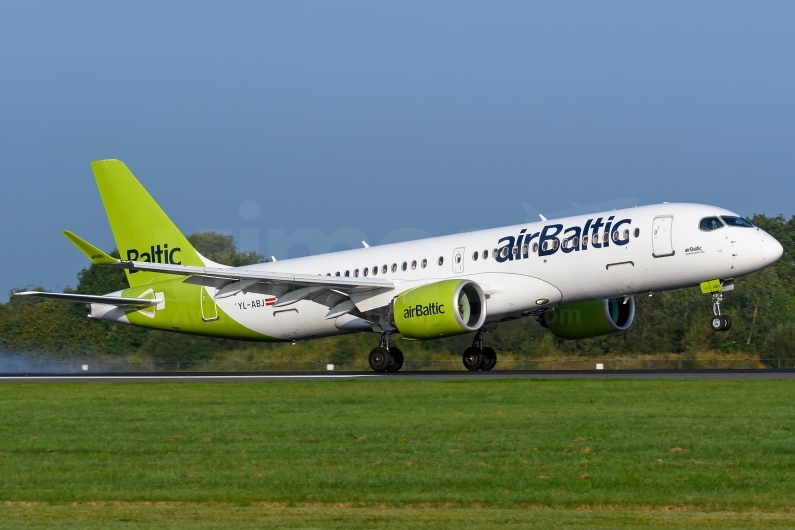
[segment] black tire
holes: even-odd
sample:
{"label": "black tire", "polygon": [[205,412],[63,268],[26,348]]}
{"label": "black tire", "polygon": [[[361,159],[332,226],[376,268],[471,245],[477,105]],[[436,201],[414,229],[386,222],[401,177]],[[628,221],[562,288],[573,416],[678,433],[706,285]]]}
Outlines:
{"label": "black tire", "polygon": [[710,326],[713,331],[719,331],[723,330],[724,322],[723,317],[721,316],[716,315],[711,318],[710,322]]}
{"label": "black tire", "polygon": [[387,369],[388,371],[393,372],[399,371],[402,367],[404,363],[404,356],[402,352],[399,348],[395,347],[390,347],[389,350],[392,362],[389,365]]}
{"label": "black tire", "polygon": [[480,369],[483,363],[484,358],[483,354],[479,348],[473,347],[468,347],[465,351],[463,355],[463,363],[465,368],[470,371],[476,371]]}
{"label": "black tire", "polygon": [[727,331],[731,328],[732,324],[732,322],[731,318],[727,315],[722,315],[722,317],[724,321],[724,327],[723,325],[722,331]]}
{"label": "black tire", "polygon": [[480,369],[483,371],[488,371],[494,368],[496,364],[497,360],[497,356],[495,350],[490,347],[483,347],[483,353],[484,359]]}
{"label": "black tire", "polygon": [[369,364],[372,369],[377,372],[382,372],[388,369],[392,359],[388,350],[384,348],[378,347],[372,350],[369,355]]}

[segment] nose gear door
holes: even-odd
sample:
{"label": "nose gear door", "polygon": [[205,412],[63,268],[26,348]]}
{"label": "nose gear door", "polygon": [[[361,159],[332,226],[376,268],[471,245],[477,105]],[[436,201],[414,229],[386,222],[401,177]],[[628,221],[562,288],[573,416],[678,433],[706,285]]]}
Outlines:
{"label": "nose gear door", "polygon": [[653,256],[656,258],[670,256],[674,255],[672,240],[672,228],[673,216],[661,216],[654,218],[653,227]]}

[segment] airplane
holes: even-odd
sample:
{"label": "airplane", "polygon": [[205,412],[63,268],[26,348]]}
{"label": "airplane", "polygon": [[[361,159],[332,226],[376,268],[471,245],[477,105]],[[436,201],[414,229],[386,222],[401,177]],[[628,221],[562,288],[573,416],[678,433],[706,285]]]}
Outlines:
{"label": "airplane", "polygon": [[772,265],[783,255],[783,247],[775,238],[735,213],[712,205],[667,203],[614,210],[517,225],[231,268],[205,258],[193,247],[122,161],[110,159],[91,162],[92,169],[121,259],[109,255],[67,230],[63,234],[95,264],[124,269],[130,288],[102,296],[32,291],[15,294],[86,303],[89,318],[184,333],[241,340],[291,342],[359,332],[379,333],[378,345],[369,353],[369,365],[375,372],[396,371],[403,367],[404,355],[391,341],[395,333],[409,340],[427,340],[473,333],[473,343],[461,355],[466,370],[492,370],[498,361],[495,350],[485,344],[485,335],[503,322],[532,316],[558,338],[574,340],[625,331],[635,322],[635,296],[696,286],[712,297],[711,329],[724,332],[731,327],[731,318],[719,309],[725,293],[734,289],[734,279]]}

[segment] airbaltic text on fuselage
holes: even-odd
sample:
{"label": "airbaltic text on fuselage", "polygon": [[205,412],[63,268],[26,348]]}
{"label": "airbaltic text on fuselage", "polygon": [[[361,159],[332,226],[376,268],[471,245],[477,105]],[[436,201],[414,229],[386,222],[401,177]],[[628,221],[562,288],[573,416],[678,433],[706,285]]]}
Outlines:
{"label": "airbaltic text on fuselage", "polygon": [[417,304],[408,308],[404,309],[404,318],[411,318],[421,316],[426,316],[440,314],[444,314],[444,304],[431,303],[426,305]]}
{"label": "airbaltic text on fuselage", "polygon": [[605,223],[602,217],[587,220],[582,227],[575,226],[564,229],[563,224],[551,224],[544,226],[540,232],[529,234],[523,228],[517,236],[507,236],[500,238],[497,245],[503,245],[495,249],[494,257],[498,262],[502,262],[529,258],[529,254],[537,252],[539,256],[548,256],[554,254],[559,250],[565,253],[588,250],[589,246],[593,248],[607,248],[611,242],[616,245],[626,245],[630,239],[630,231],[631,219],[624,219],[614,222],[614,216],[610,216]]}
{"label": "airbaltic text on fuselage", "polygon": [[[126,251],[127,261],[137,261],[153,263],[163,263],[168,264],[181,265],[181,259],[178,255],[181,251],[181,247],[175,247],[169,250],[168,244],[158,245],[150,247],[149,252],[141,252],[137,249],[131,249]],[[139,271],[129,271],[132,273]]]}

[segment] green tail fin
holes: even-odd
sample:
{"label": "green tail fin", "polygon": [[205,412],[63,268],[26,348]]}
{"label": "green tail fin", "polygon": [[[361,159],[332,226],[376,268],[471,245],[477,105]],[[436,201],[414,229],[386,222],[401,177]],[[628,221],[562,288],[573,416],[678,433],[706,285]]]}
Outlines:
{"label": "green tail fin", "polygon": [[[110,159],[92,162],[91,165],[112,232],[122,260],[128,260],[196,266],[204,266],[204,262],[194,248],[130,171],[122,161]],[[126,271],[130,286],[134,287],[175,277],[167,274],[140,271]]]}

